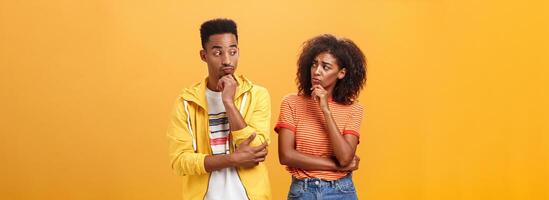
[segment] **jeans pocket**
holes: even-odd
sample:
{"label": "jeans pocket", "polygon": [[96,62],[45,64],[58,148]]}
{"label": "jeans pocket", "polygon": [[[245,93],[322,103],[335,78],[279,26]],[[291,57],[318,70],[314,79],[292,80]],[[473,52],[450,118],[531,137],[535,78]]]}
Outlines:
{"label": "jeans pocket", "polygon": [[288,199],[296,199],[300,197],[304,191],[302,186],[303,185],[298,182],[292,182],[291,187],[290,185],[290,190],[288,194]]}
{"label": "jeans pocket", "polygon": [[355,193],[356,191],[353,183],[352,182],[348,184],[342,184],[337,187],[340,192],[343,193]]}

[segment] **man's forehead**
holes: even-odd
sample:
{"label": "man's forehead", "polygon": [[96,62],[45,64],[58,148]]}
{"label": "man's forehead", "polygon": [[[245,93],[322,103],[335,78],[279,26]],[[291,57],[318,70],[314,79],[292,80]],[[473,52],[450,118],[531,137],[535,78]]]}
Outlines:
{"label": "man's forehead", "polygon": [[227,47],[225,48],[232,47],[236,47],[237,45],[237,41],[235,35],[229,33],[226,33],[222,34],[215,34],[210,36],[207,45],[211,47],[212,48]]}

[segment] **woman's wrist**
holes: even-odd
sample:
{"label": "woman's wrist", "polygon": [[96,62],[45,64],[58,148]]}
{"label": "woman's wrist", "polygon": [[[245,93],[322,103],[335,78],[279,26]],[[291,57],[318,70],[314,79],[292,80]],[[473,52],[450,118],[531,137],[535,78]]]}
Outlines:
{"label": "woman's wrist", "polygon": [[331,115],[331,111],[328,106],[321,106],[321,108],[322,112],[326,115]]}

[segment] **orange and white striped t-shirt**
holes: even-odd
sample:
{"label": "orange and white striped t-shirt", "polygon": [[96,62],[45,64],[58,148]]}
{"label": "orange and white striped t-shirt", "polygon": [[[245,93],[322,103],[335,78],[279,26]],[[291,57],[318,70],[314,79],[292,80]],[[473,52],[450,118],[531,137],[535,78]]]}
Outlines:
{"label": "orange and white striped t-shirt", "polygon": [[[279,118],[275,128],[276,133],[282,128],[290,129],[295,135],[295,140],[296,150],[302,153],[322,157],[331,158],[335,156],[333,152],[326,127],[325,119],[318,102],[309,97],[300,95],[292,94],[284,97],[281,105]],[[363,116],[363,107],[357,103],[346,105],[340,104],[330,100],[328,104],[332,114],[333,118],[336,123],[338,128],[342,134],[352,134],[359,137],[360,124]],[[320,178],[326,180],[336,180],[343,177],[350,172],[312,170],[308,170],[286,167],[290,174],[298,179],[309,178]]]}

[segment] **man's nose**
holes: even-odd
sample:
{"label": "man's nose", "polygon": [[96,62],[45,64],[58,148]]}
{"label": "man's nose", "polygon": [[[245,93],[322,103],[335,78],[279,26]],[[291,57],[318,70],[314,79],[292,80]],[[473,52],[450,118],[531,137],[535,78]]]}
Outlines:
{"label": "man's nose", "polygon": [[230,57],[228,53],[223,53],[222,56],[222,64],[226,66],[229,65],[231,65],[231,62]]}

